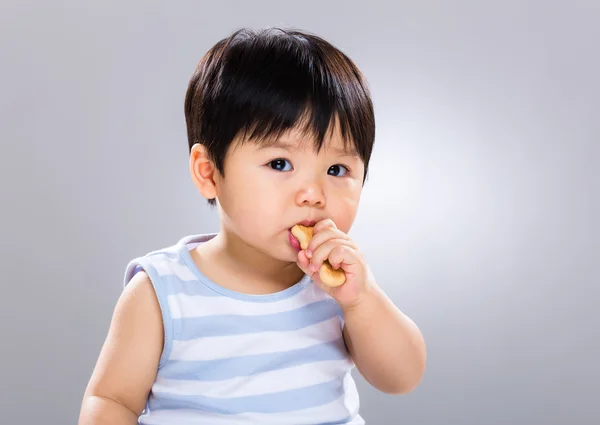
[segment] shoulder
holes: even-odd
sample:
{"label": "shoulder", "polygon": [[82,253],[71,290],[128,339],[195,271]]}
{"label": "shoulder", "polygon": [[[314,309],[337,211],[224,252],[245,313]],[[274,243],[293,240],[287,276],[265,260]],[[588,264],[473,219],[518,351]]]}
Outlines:
{"label": "shoulder", "polygon": [[176,244],[157,250],[151,251],[140,257],[132,259],[127,265],[124,278],[124,284],[128,285],[129,281],[140,271],[145,271],[148,276],[155,286],[161,284],[161,280],[166,276],[172,277],[180,281],[193,281],[197,279],[190,267],[193,261],[190,256],[189,250],[196,245],[212,238],[215,235],[209,234],[205,235],[204,234],[187,236],[179,240]]}
{"label": "shoulder", "polygon": [[162,335],[162,326],[160,305],[150,277],[145,271],[138,271],[131,279],[125,287],[117,303],[115,310],[115,317],[121,325],[130,326],[134,328],[141,327],[145,327],[148,333],[159,327]]}
{"label": "shoulder", "polygon": [[140,345],[159,358],[164,344],[164,328],[160,303],[151,280],[147,273],[141,271],[136,273],[121,293],[114,310],[111,326],[111,330],[115,340],[125,344],[133,344]]}
{"label": "shoulder", "polygon": [[[151,293],[153,296],[154,292],[153,285],[150,277],[145,270],[140,270],[135,273],[128,282],[128,283],[125,287],[121,296],[121,299],[138,298],[142,296],[147,298]],[[136,302],[131,300],[127,302]]]}
{"label": "shoulder", "polygon": [[131,280],[118,299],[107,336],[86,390],[86,395],[108,398],[125,406],[137,414],[141,414],[149,391],[156,376],[162,348],[163,330],[157,301],[148,275],[144,272],[139,272]]}

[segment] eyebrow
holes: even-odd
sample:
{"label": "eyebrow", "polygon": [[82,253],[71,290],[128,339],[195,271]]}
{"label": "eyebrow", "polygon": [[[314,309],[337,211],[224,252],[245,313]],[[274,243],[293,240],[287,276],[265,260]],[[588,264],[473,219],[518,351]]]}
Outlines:
{"label": "eyebrow", "polygon": [[[295,151],[301,149],[298,145],[287,142],[285,142],[275,139],[277,140],[268,141],[261,144],[261,149],[272,148],[276,148],[283,149],[289,151]],[[328,150],[336,154],[343,156],[355,157],[359,157],[358,153],[353,149],[343,149],[332,147],[328,148]]]}

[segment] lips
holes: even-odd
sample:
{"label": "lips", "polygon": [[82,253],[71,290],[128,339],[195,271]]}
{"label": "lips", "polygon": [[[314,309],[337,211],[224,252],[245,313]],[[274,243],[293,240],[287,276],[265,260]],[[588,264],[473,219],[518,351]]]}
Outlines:
{"label": "lips", "polygon": [[297,251],[300,251],[301,249],[300,243],[296,237],[291,233],[291,231],[292,230],[288,231],[288,237],[290,245]]}
{"label": "lips", "polygon": [[[300,243],[297,238],[293,235],[290,228],[289,230],[288,228],[288,236],[289,242],[292,248],[293,248],[297,251],[300,251],[301,249]],[[308,227],[314,226],[315,225],[317,221],[313,220],[304,220],[297,223],[298,224]]]}
{"label": "lips", "polygon": [[309,227],[314,226],[316,223],[316,221],[312,220],[305,220],[298,223],[296,224],[300,224],[304,226]]}
{"label": "lips", "polygon": [[[296,250],[299,251],[301,250],[300,242],[298,240],[291,232],[291,228],[289,229],[288,230],[288,237],[290,245]],[[310,227],[314,226],[317,222],[318,221],[312,220],[305,220],[295,223],[303,226]]]}

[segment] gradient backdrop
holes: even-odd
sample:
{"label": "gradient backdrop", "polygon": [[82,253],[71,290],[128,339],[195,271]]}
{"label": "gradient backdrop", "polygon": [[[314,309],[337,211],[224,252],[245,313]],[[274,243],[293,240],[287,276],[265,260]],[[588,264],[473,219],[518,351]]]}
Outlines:
{"label": "gradient backdrop", "polygon": [[348,53],[370,79],[378,124],[376,146],[360,212],[352,233],[362,247],[379,281],[398,306],[418,323],[428,343],[428,368],[420,387],[408,396],[394,397],[378,393],[357,376],[364,414],[368,424],[455,425],[599,425],[600,337],[598,311],[600,300],[600,1],[587,0],[555,2],[531,1],[301,1],[4,1],[0,4],[0,203],[1,260],[0,424],[76,424],[84,390],[106,334],[126,263],[133,257],[173,243],[186,234],[215,231],[218,219],[196,192],[188,175],[183,103],[188,78],[207,48],[240,26],[294,26],[320,34]]}

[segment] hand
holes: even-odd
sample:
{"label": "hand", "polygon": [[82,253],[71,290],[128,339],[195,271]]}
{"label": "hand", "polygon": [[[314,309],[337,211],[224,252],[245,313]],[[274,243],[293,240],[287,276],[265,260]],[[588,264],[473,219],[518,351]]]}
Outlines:
{"label": "hand", "polygon": [[[313,229],[313,237],[306,250],[301,250],[298,254],[298,266],[313,279],[315,283],[338,302],[342,308],[350,308],[356,306],[369,289],[369,283],[372,276],[366,265],[364,258],[354,241],[346,234],[337,228],[332,220],[326,219],[317,223]],[[318,270],[326,259],[336,269],[341,268],[347,277],[345,283],[337,287],[328,287],[320,281]]]}

